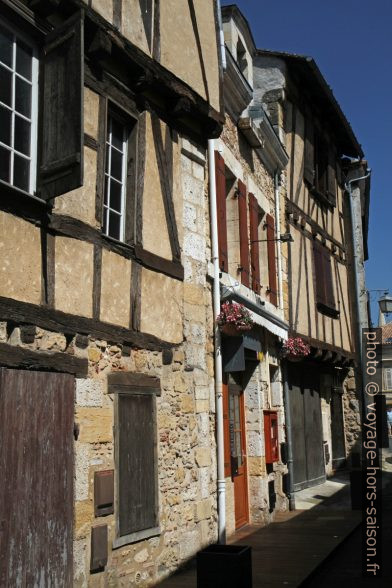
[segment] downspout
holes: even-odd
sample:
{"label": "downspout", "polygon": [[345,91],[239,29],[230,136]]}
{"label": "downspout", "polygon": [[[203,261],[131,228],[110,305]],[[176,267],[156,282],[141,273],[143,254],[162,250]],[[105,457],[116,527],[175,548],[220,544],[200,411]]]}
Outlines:
{"label": "downspout", "polygon": [[224,37],[221,8],[220,4],[220,0],[216,0],[218,20],[219,32],[219,42],[221,53],[222,66],[223,72],[225,71],[227,67],[226,56],[226,51]]}
{"label": "downspout", "polygon": [[289,481],[288,495],[289,503],[289,510],[295,510],[294,478],[293,479],[294,472],[293,463],[292,440],[292,433],[291,410],[290,404],[291,402],[291,398],[289,389],[288,376],[287,361],[283,360],[282,368],[283,374],[284,396],[285,418],[285,425],[287,448],[287,462]]}
{"label": "downspout", "polygon": [[224,453],[223,397],[222,382],[222,373],[221,340],[220,331],[216,322],[217,317],[220,312],[220,279],[217,216],[214,140],[209,139],[208,144],[209,182],[210,208],[211,238],[211,243],[212,261],[214,270],[213,287],[213,307],[214,329],[214,349],[215,395],[216,415],[217,470],[218,512],[218,541],[221,545],[226,543],[226,503],[225,490]]}
{"label": "downspout", "polygon": [[361,177],[350,179],[345,185],[346,191],[348,192],[349,198],[350,211],[352,231],[353,259],[354,270],[355,292],[356,303],[358,315],[357,326],[358,345],[360,366],[362,375],[363,375],[362,355],[362,334],[361,311],[361,295],[359,287],[358,263],[357,249],[356,245],[355,222],[354,205],[353,201],[352,184],[368,178],[372,171],[369,169],[367,174]]}
{"label": "downspout", "polygon": [[278,281],[279,303],[279,309],[283,311],[283,300],[282,277],[282,264],[281,253],[280,228],[280,176],[279,172],[276,172],[274,177],[275,197],[275,219],[276,227],[277,249],[277,259]]}
{"label": "downspout", "polygon": [[[292,437],[291,409],[290,405],[291,401],[289,390],[288,377],[287,362],[283,359],[282,366],[283,383],[284,393],[285,421],[285,427],[287,447],[287,461],[289,485],[288,492],[289,510],[295,510],[295,500],[293,476],[294,470],[293,466]],[[283,310],[283,298],[282,275],[281,242],[279,239],[281,234],[280,229],[280,176],[279,172],[275,172],[274,178],[275,196],[275,216],[276,228],[277,248],[278,281],[279,303],[279,309]]]}

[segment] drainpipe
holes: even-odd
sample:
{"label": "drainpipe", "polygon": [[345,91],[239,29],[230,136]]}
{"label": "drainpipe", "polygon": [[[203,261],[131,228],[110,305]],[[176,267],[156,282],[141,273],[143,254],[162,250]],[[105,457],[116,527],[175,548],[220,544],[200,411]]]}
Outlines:
{"label": "drainpipe", "polygon": [[227,66],[226,57],[226,50],[225,45],[223,28],[222,21],[222,15],[221,11],[220,0],[216,0],[218,20],[219,32],[219,42],[220,46],[222,63],[222,67],[223,71],[225,71]]}
{"label": "drainpipe", "polygon": [[287,462],[289,481],[288,497],[289,501],[289,510],[295,510],[295,499],[293,475],[294,471],[293,464],[292,441],[292,432],[291,413],[290,406],[291,400],[289,388],[287,362],[283,360],[282,366],[284,385],[284,396],[285,418],[285,424],[287,448]]}
{"label": "drainpipe", "polygon": [[278,281],[279,303],[279,309],[283,310],[283,299],[282,276],[282,266],[281,251],[280,230],[280,176],[279,172],[276,172],[274,177],[275,195],[275,218],[276,228],[277,248]]}
{"label": "drainpipe", "polygon": [[226,508],[224,462],[224,440],[223,407],[222,372],[221,343],[220,331],[216,322],[216,318],[220,312],[220,278],[217,217],[216,190],[214,140],[209,139],[208,144],[209,180],[210,208],[211,238],[212,261],[214,270],[213,289],[214,344],[215,350],[214,356],[215,386],[216,422],[217,464],[218,516],[218,541],[221,545],[226,543]]}
{"label": "drainpipe", "polygon": [[345,185],[346,190],[349,196],[350,211],[352,230],[353,260],[354,269],[355,291],[356,304],[358,313],[357,324],[358,347],[359,353],[359,358],[362,374],[363,376],[362,353],[362,324],[361,301],[361,294],[359,284],[358,262],[357,247],[357,238],[355,228],[355,219],[357,215],[355,213],[355,204],[352,188],[352,184],[368,178],[372,172],[369,168],[364,176],[358,178],[354,178],[348,181]]}

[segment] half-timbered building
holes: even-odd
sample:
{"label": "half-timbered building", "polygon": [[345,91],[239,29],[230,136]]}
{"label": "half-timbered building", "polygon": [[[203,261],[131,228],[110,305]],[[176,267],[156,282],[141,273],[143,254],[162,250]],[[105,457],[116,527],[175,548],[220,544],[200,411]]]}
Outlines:
{"label": "half-timbered building", "polygon": [[154,585],[216,537],[216,473],[215,462],[211,293],[207,281],[205,160],[207,139],[220,135],[222,125],[216,4],[211,0],[85,0],[0,0],[0,350],[1,586],[110,586]]}
{"label": "half-timbered building", "polygon": [[288,325],[284,318],[279,233],[276,229],[281,186],[281,173],[288,161],[288,156],[260,101],[254,99],[253,61],[256,49],[249,25],[236,5],[221,8],[226,49],[226,64],[223,87],[225,122],[222,134],[215,142],[215,162],[221,301],[242,304],[251,315],[253,326],[252,331],[237,332],[235,336],[222,334],[223,397],[227,535],[247,523],[266,524],[272,520],[276,511],[288,508],[284,482],[286,470],[279,446],[285,443],[282,373],[280,367],[280,350],[282,342],[287,339]]}
{"label": "half-timbered building", "polygon": [[[362,149],[334,96],[313,59],[296,55],[259,50],[255,57],[254,81],[255,93],[269,113],[274,127],[284,143],[290,159],[286,174],[285,214],[281,216],[282,230],[291,233],[293,243],[283,245],[283,264],[288,293],[285,317],[290,325],[290,336],[300,337],[311,346],[311,354],[300,363],[287,362],[287,407],[291,423],[290,430],[292,457],[292,491],[323,482],[326,476],[345,464],[351,453],[358,450],[359,419],[358,386],[353,370],[359,363],[358,325],[366,326],[366,319],[357,298],[364,300],[363,262],[366,258],[369,197],[369,181]],[[359,192],[357,216],[353,216],[347,181],[350,176],[362,179],[354,185]],[[350,173],[355,165],[358,169],[355,177]],[[361,270],[361,282],[355,274]],[[355,268],[360,262],[362,270]]]}

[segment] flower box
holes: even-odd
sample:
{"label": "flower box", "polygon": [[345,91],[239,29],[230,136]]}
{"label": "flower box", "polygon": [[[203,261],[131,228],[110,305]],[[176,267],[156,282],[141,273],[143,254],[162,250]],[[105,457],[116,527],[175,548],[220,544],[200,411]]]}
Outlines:
{"label": "flower box", "polygon": [[249,311],[241,304],[226,302],[222,304],[220,313],[217,317],[216,321],[222,333],[231,336],[239,336],[244,332],[251,330],[253,326],[253,322]]}

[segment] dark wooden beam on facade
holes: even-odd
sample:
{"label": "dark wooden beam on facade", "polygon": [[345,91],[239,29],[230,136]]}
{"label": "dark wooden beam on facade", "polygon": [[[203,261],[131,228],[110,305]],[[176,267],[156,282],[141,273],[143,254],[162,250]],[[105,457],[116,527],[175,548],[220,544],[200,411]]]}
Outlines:
{"label": "dark wooden beam on facade", "polygon": [[143,393],[160,395],[161,391],[160,380],[156,377],[151,376],[141,373],[125,372],[113,372],[108,375],[108,393],[118,393],[125,392],[136,389],[138,393]]}
{"label": "dark wooden beam on facade", "polygon": [[124,327],[116,326],[98,320],[70,314],[60,311],[0,296],[0,321],[10,321],[17,325],[31,324],[46,330],[72,335],[80,334],[115,343],[128,345],[134,348],[156,351],[177,347],[178,345],[160,339],[152,335],[133,331]]}
{"label": "dark wooden beam on facade", "polygon": [[51,353],[47,352],[33,351],[25,348],[13,346],[6,343],[0,343],[0,364],[8,367],[25,369],[64,372],[72,374],[78,377],[86,377],[88,372],[88,360],[84,358],[79,358],[66,353],[57,352]]}

